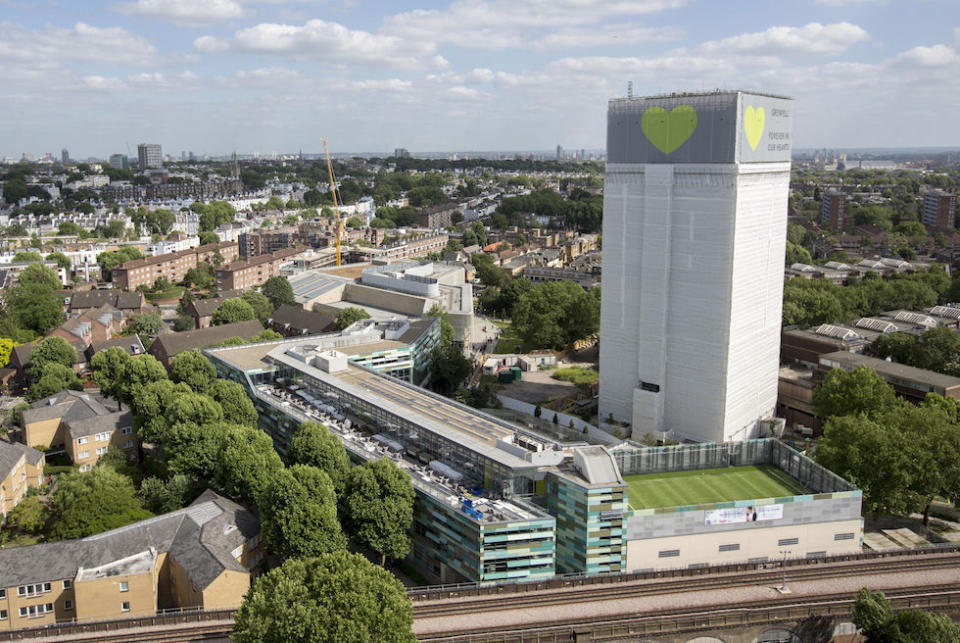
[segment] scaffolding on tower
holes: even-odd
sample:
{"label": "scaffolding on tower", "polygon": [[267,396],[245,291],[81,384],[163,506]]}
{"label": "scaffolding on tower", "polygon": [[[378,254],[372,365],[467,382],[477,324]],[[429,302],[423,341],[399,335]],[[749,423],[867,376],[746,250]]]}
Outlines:
{"label": "scaffolding on tower", "polygon": [[[338,189],[330,158],[326,139],[322,138],[323,145],[326,159],[335,219],[336,233],[335,231],[336,247],[336,266],[341,266],[341,245],[342,223],[338,203]],[[340,201],[342,204],[342,196]]]}

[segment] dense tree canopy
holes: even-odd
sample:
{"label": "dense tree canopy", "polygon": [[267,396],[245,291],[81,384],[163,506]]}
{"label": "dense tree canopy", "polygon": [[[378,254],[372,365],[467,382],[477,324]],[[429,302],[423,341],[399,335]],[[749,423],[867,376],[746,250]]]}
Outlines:
{"label": "dense tree canopy", "polygon": [[916,337],[903,333],[890,333],[879,336],[871,346],[871,351],[879,358],[890,358],[899,363],[955,376],[960,375],[960,335],[945,326],[928,330]]}
{"label": "dense tree canopy", "polygon": [[230,299],[220,304],[213,313],[212,322],[215,325],[221,325],[228,324],[255,319],[255,315],[253,307],[248,303],[242,299]]}
{"label": "dense tree canopy", "polygon": [[247,395],[242,384],[224,379],[215,379],[206,390],[207,394],[219,404],[223,410],[224,417],[234,424],[251,427],[257,427],[258,415],[252,401]]}
{"label": "dense tree canopy", "polygon": [[828,372],[821,385],[814,391],[812,401],[813,409],[820,418],[828,418],[849,415],[862,415],[875,416],[883,413],[893,407],[897,402],[894,391],[881,376],[865,365],[852,370],[834,369]]}
{"label": "dense tree canopy", "polygon": [[261,492],[283,467],[282,461],[274,449],[272,439],[265,433],[257,429],[244,427],[230,430],[225,438],[219,455],[218,472],[220,486],[229,494],[250,503],[255,503]]}
{"label": "dense tree canopy", "polygon": [[341,502],[345,524],[348,532],[358,545],[381,554],[381,564],[388,558],[398,560],[408,555],[410,544],[408,531],[412,523],[415,493],[409,475],[398,468],[392,460],[382,458],[369,461],[360,466],[353,467],[348,473]]}
{"label": "dense tree canopy", "polygon": [[52,519],[48,535],[51,540],[80,538],[148,518],[152,515],[142,507],[136,496],[134,487],[129,478],[118,473],[112,467],[96,467],[89,472],[83,473],[76,472],[65,474],[59,478],[57,488],[50,500]]}
{"label": "dense tree canopy", "polygon": [[600,291],[598,287],[587,291],[575,282],[567,281],[538,283],[522,294],[514,306],[512,315],[514,328],[525,341],[534,347],[559,349],[573,341],[584,338],[598,331],[600,319]]}
{"label": "dense tree canopy", "polygon": [[258,499],[261,515],[262,532],[270,551],[284,558],[304,558],[345,549],[347,542],[337,518],[337,502],[335,490],[329,476],[318,468],[307,465],[295,465],[287,469],[280,470],[266,486]]}
{"label": "dense tree canopy", "polygon": [[853,612],[853,623],[862,630],[862,634],[869,643],[960,643],[960,625],[956,624],[947,616],[920,610],[908,610],[895,613],[883,593],[864,588],[858,592]]}
{"label": "dense tree canopy", "polygon": [[349,457],[340,439],[329,431],[323,424],[316,422],[305,422],[300,427],[291,440],[286,452],[287,461],[289,465],[307,465],[315,467],[327,474],[338,492],[342,490],[350,465]]}
{"label": "dense tree canopy", "polygon": [[323,643],[414,643],[416,639],[412,632],[413,614],[411,605],[402,584],[387,571],[372,564],[360,555],[338,551],[315,558],[287,560],[283,565],[257,578],[237,612],[232,639],[238,643],[289,643],[300,642]]}
{"label": "dense tree canopy", "polygon": [[296,304],[292,287],[287,279],[281,276],[275,276],[268,279],[261,288],[261,292],[269,299],[274,309],[284,304]]}
{"label": "dense tree canopy", "polygon": [[31,369],[36,373],[40,374],[48,363],[57,363],[72,369],[78,360],[77,351],[63,338],[56,336],[50,336],[36,343],[31,352],[30,359]]}
{"label": "dense tree canopy", "polygon": [[208,359],[201,352],[194,350],[189,350],[177,354],[171,362],[169,372],[171,381],[186,383],[193,391],[205,394],[216,378],[216,371]]}
{"label": "dense tree canopy", "polygon": [[261,293],[254,290],[248,290],[242,294],[241,298],[251,306],[254,312],[255,318],[259,320],[262,324],[266,324],[275,309],[269,298]]}
{"label": "dense tree canopy", "polygon": [[346,307],[341,310],[337,318],[336,327],[337,330],[343,330],[357,321],[370,318],[369,314],[365,309],[354,307]]}

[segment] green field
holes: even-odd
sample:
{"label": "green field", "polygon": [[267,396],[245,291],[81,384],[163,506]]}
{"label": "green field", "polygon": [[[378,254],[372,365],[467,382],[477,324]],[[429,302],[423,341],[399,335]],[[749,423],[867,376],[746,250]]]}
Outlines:
{"label": "green field", "polygon": [[766,465],[721,468],[623,476],[629,487],[629,501],[632,508],[641,509],[701,504],[740,500],[747,500],[797,495],[805,492],[802,486],[775,467]]}

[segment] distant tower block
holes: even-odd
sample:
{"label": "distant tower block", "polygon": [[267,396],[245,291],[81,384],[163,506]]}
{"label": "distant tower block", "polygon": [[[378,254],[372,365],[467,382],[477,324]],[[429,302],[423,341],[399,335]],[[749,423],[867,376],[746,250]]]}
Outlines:
{"label": "distant tower block", "polygon": [[737,92],[612,99],[609,104],[603,229],[604,261],[600,355],[600,415],[631,423],[633,437],[670,430],[674,438],[719,442],[757,437],[763,420],[772,418],[776,406],[788,190],[790,175],[793,102],[787,98]]}

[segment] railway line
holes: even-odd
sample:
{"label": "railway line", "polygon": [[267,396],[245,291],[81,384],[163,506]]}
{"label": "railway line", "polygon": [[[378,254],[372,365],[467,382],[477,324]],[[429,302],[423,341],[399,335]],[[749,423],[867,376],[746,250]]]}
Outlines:
{"label": "railway line", "polygon": [[[414,618],[427,618],[507,609],[536,608],[573,602],[586,602],[640,597],[665,593],[718,590],[741,586],[768,585],[780,585],[783,577],[783,569],[775,568],[751,572],[729,573],[725,575],[672,578],[654,581],[563,587],[510,595],[507,601],[506,596],[496,594],[414,602]],[[787,571],[790,582],[823,579],[844,575],[867,575],[953,566],[960,567],[960,553],[949,553],[925,558],[888,559],[790,567]]]}
{"label": "railway line", "polygon": [[[753,627],[781,624],[799,624],[812,617],[819,619],[848,619],[856,600],[848,593],[823,596],[752,603],[747,606],[735,607],[688,609],[640,615],[626,615],[620,618],[602,617],[577,619],[562,623],[538,623],[520,627],[486,627],[481,630],[461,630],[455,633],[419,634],[420,643],[555,643],[579,640],[580,636],[594,643],[609,641],[621,641],[625,638],[666,636],[735,628],[741,631]],[[960,584],[949,587],[934,586],[886,593],[895,610],[916,609],[960,610]]]}

